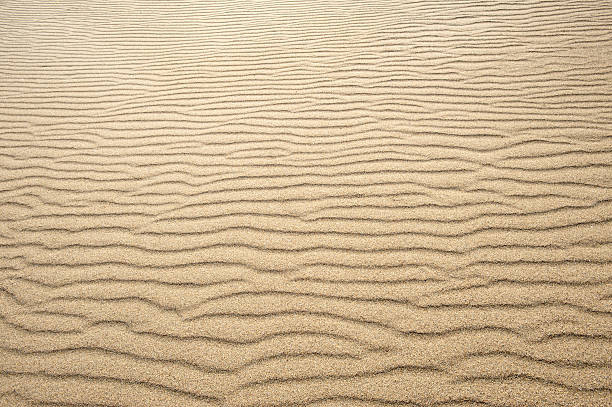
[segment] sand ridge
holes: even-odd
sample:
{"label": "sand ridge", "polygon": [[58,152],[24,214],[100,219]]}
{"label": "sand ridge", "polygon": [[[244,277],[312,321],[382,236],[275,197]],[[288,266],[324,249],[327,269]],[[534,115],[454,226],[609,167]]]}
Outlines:
{"label": "sand ridge", "polygon": [[610,406],[612,400],[612,6],[606,1],[257,1],[111,1],[21,2],[6,0],[0,8],[0,406],[569,406]]}

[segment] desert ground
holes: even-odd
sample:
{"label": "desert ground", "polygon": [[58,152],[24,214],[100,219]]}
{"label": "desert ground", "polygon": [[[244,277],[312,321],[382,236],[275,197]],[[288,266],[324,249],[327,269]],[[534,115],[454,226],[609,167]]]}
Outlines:
{"label": "desert ground", "polygon": [[538,406],[605,407],[612,406],[612,3],[608,1],[264,0],[246,1],[1,1],[0,6],[0,406],[94,406],[98,407],[223,406],[262,407],[307,406],[515,407]]}

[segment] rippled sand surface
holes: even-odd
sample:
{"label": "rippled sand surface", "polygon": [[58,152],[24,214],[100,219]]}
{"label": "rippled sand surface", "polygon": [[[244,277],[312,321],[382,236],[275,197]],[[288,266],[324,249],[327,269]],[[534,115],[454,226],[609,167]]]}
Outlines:
{"label": "rippled sand surface", "polygon": [[5,1],[0,2],[0,406],[359,406],[606,407],[612,405],[612,6],[609,1],[287,1]]}

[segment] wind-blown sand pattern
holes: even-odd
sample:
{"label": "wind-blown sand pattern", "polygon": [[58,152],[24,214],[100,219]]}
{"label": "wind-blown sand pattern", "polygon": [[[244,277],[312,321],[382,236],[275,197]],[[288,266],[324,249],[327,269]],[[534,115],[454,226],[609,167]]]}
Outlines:
{"label": "wind-blown sand pattern", "polygon": [[609,1],[195,1],[4,1],[0,5],[0,406],[610,406],[612,402],[612,6]]}

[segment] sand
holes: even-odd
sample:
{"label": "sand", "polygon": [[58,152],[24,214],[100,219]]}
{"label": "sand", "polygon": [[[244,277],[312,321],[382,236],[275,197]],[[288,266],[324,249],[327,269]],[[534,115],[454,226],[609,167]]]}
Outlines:
{"label": "sand", "polygon": [[612,397],[612,4],[607,1],[194,1],[3,1],[0,11],[0,406],[93,406],[611,406]]}

